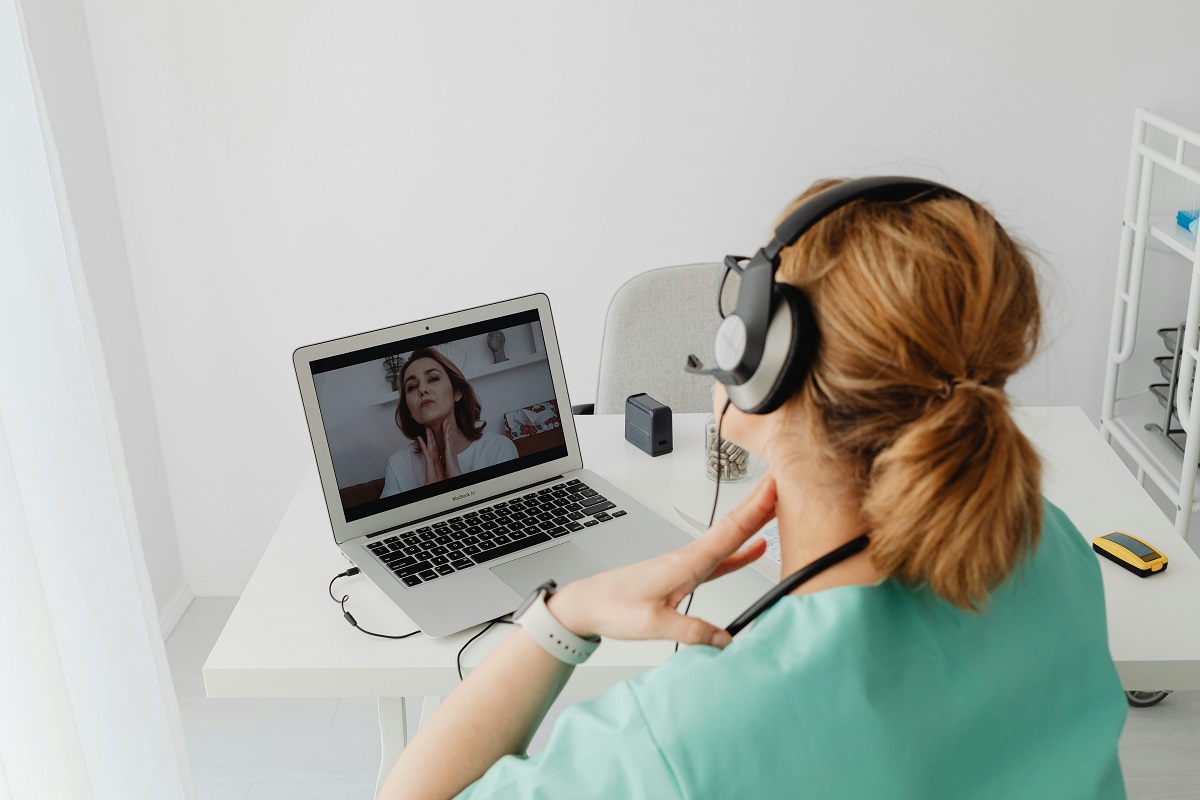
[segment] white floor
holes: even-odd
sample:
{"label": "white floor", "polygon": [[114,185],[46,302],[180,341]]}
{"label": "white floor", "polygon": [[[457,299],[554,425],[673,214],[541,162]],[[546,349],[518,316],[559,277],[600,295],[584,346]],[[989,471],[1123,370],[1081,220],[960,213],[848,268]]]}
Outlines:
{"label": "white floor", "polygon": [[[380,753],[374,700],[360,699],[276,700],[209,700],[204,693],[201,669],[236,601],[232,599],[200,598],[193,603],[166,644],[178,696],[199,800],[370,800],[373,794]],[[1200,692],[1176,693],[1154,708],[1131,709],[1121,743],[1121,755],[1129,796],[1137,800],[1200,799]],[[551,722],[570,699],[564,699],[554,708],[530,749],[536,752],[545,742]]]}
{"label": "white floor", "polygon": [[201,598],[194,601],[167,642],[167,653],[177,691],[198,800],[365,800],[373,795],[380,753],[374,701],[367,699],[255,700],[210,700],[205,696],[201,669],[237,600]]}
{"label": "white floor", "polygon": [[[205,695],[201,669],[235,605],[236,599],[200,598],[192,603],[165,645],[177,691],[198,800],[371,800],[381,757],[376,706],[374,699],[296,699],[210,700]],[[551,710],[529,749],[533,753],[543,748],[554,719],[572,699],[563,697]],[[410,730],[415,730],[420,708],[409,710]]]}

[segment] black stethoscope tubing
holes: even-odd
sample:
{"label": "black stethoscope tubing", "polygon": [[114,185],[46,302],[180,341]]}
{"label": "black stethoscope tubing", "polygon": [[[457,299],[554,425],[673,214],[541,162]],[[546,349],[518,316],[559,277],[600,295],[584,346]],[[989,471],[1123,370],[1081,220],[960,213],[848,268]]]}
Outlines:
{"label": "black stethoscope tubing", "polygon": [[869,544],[870,533],[864,533],[814,561],[794,573],[764,595],[733,621],[725,630],[733,637],[782,598],[813,577],[864,550]]}

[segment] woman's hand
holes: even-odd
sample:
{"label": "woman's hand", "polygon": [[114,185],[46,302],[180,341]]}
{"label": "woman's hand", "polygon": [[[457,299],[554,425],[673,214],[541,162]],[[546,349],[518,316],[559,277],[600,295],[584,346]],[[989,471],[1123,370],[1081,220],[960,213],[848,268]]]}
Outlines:
{"label": "woman's hand", "polygon": [[668,639],[687,644],[706,644],[723,649],[731,640],[727,632],[702,620],[679,613],[677,607],[684,597],[702,583],[746,566],[766,553],[766,542],[761,540],[745,547],[741,546],[774,516],[776,493],[773,477],[768,474],[751,495],[724,518],[693,542],[677,550],[652,559],[609,571],[569,584],[551,598],[548,605],[556,618],[568,629],[583,637],[598,635],[618,639]]}
{"label": "woman's hand", "polygon": [[444,476],[448,478],[457,476],[462,474],[455,447],[454,437],[455,425],[452,418],[449,414],[444,420],[442,426],[444,449]]}
{"label": "woman's hand", "polygon": [[427,427],[426,429],[427,435],[424,439],[418,435],[417,439],[422,457],[425,465],[425,475],[424,486],[441,480],[445,477],[441,459],[438,452],[437,443],[433,430]]}

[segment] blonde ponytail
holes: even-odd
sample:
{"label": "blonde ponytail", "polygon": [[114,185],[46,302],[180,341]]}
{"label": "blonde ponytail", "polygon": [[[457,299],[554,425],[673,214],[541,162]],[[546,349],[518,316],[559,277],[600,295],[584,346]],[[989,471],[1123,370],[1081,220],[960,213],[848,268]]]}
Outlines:
{"label": "blonde ponytail", "polygon": [[965,382],[902,431],[894,443],[874,459],[862,508],[873,529],[871,550],[874,563],[886,573],[909,583],[927,585],[937,594],[960,608],[979,609],[989,592],[1008,576],[1023,554],[1035,546],[1040,534],[1040,463],[1035,450],[1010,417],[1004,393],[993,388]]}
{"label": "blonde ponytail", "polygon": [[[1040,459],[1011,417],[1003,388],[1008,378],[1030,361],[1041,329],[1036,277],[1026,256],[986,209],[967,199],[945,197],[915,202],[854,202],[829,215],[783,253],[777,278],[808,292],[822,339],[806,382],[788,402],[788,409],[809,423],[831,459],[857,480],[864,515],[874,530],[869,555],[882,571],[908,583],[926,585],[955,606],[977,609],[1040,539]],[[829,180],[815,185],[795,203],[835,184]]]}

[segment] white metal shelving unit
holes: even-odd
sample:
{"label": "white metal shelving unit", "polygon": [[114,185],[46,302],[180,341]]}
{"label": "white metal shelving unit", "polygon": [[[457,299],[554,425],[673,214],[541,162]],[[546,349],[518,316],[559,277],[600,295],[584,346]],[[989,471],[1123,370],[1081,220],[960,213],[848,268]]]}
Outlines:
{"label": "white metal shelving unit", "polygon": [[[1196,236],[1178,226],[1172,216],[1150,216],[1152,192],[1156,171],[1170,173],[1200,189],[1200,170],[1188,164],[1189,147],[1200,151],[1200,135],[1142,109],[1136,111],[1127,190],[1102,410],[1101,430],[1107,440],[1116,442],[1136,462],[1139,482],[1149,478],[1176,507],[1175,528],[1186,540],[1193,511],[1200,511],[1200,495],[1197,484],[1197,466],[1200,461],[1200,402],[1193,402],[1194,383],[1200,351],[1200,252]],[[1147,245],[1154,240],[1190,264],[1190,286],[1179,362],[1175,367],[1178,379],[1173,406],[1187,439],[1182,453],[1162,435],[1146,428],[1163,420],[1166,412],[1148,389],[1118,397],[1118,377],[1121,366],[1130,360],[1135,348]],[[1174,140],[1174,157],[1149,142],[1151,136],[1160,142]]]}

